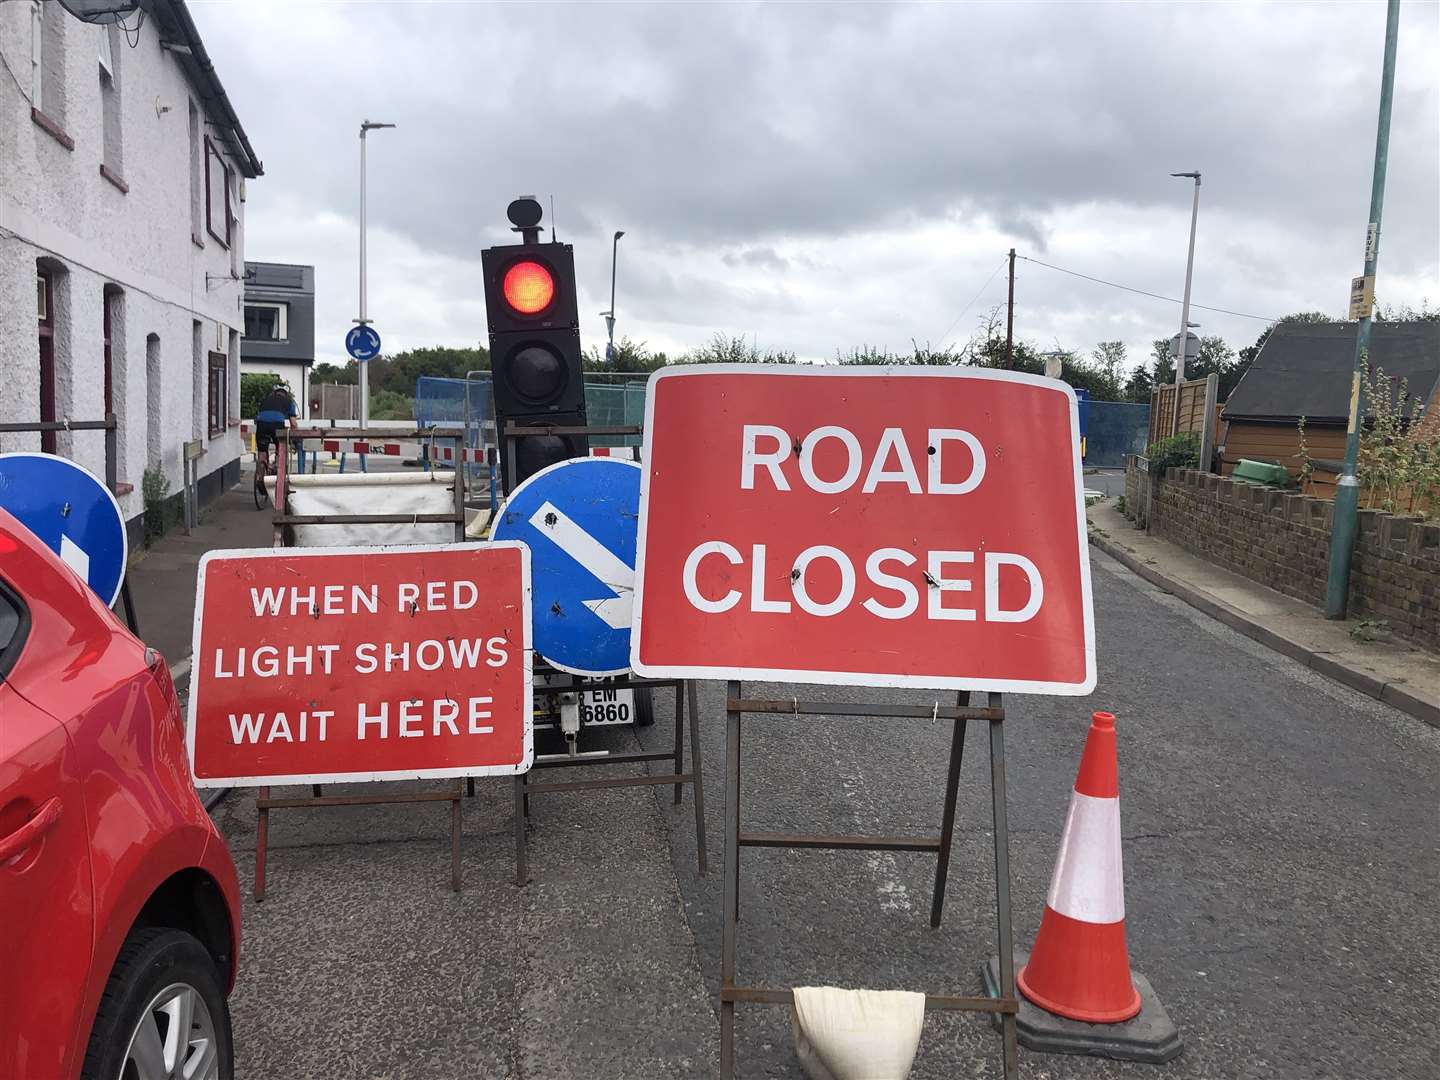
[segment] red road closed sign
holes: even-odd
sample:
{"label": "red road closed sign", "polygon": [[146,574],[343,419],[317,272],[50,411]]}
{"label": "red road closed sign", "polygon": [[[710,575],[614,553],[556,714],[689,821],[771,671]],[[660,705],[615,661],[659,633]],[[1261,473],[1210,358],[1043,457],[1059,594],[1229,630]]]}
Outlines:
{"label": "red road closed sign", "polygon": [[528,770],[532,757],[530,552],[519,542],[484,545],[217,551],[205,555],[199,569],[187,735],[190,763],[197,786],[261,785],[511,774]]}
{"label": "red road closed sign", "polygon": [[1075,395],[1065,383],[1024,374],[976,368],[768,368],[748,364],[665,369],[651,377],[647,399],[632,664],[638,675],[968,689],[1071,695],[1089,694],[1095,683],[1094,634]]}

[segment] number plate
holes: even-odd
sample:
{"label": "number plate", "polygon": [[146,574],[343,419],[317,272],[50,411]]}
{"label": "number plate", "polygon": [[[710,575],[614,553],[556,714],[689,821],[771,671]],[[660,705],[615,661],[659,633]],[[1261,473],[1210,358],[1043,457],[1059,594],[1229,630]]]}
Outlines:
{"label": "number plate", "polygon": [[[634,692],[630,689],[607,689],[601,686],[580,693],[580,719],[582,727],[615,725],[633,723],[635,716]],[[557,726],[558,718],[546,712],[537,711],[534,715],[534,724],[536,728]],[[547,698],[542,694],[536,693],[537,710],[546,707]],[[535,679],[537,690],[548,682],[547,676],[537,675]]]}

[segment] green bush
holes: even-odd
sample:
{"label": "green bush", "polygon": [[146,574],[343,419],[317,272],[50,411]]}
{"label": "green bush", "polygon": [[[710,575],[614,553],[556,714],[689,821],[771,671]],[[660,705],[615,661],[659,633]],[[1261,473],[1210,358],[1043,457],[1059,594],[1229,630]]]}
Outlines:
{"label": "green bush", "polygon": [[289,383],[275,373],[265,373],[243,372],[241,376],[240,401],[240,418],[253,421],[263,400],[277,383],[284,383],[289,389]]}
{"label": "green bush", "polygon": [[415,419],[413,399],[393,390],[380,390],[371,393],[370,410],[370,417],[375,420],[400,420],[409,421]]}
{"label": "green bush", "polygon": [[1200,447],[1199,433],[1185,432],[1156,441],[1147,450],[1147,457],[1149,461],[1149,471],[1152,476],[1163,476],[1169,468],[1195,468],[1199,467]]}
{"label": "green bush", "polygon": [[142,491],[144,529],[147,542],[164,534],[170,524],[171,508],[167,497],[169,490],[169,481],[165,474],[161,465],[157,463],[146,468],[142,474],[141,493]]}

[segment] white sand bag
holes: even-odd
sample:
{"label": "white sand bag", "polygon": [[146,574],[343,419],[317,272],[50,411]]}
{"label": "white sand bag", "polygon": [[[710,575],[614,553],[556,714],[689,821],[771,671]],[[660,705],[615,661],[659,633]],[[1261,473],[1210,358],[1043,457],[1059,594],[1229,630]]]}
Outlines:
{"label": "white sand bag", "polygon": [[924,1024],[925,994],[903,991],[850,990],[833,987],[800,987],[793,990],[792,1024],[797,1054],[805,1074],[811,1080],[907,1080]]}

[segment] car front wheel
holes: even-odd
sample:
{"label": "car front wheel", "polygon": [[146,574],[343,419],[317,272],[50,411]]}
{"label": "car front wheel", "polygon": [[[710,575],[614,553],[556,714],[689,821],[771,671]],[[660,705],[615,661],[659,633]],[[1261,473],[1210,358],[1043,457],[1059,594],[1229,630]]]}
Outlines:
{"label": "car front wheel", "polygon": [[229,1080],[233,1076],[230,1017],[213,958],[195,937],[182,931],[162,928],[134,930],[120,951],[100,1003],[82,1071],[82,1080]]}

